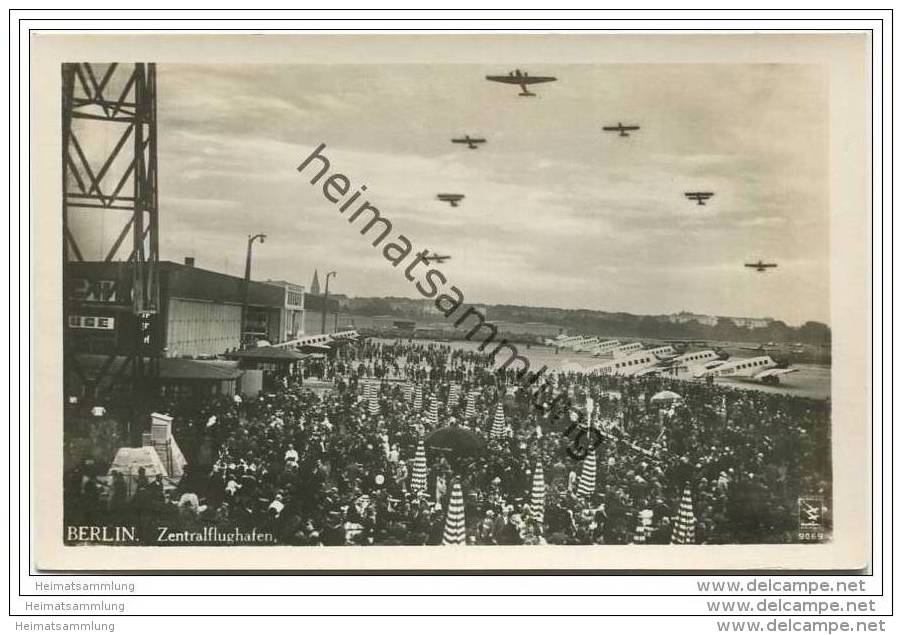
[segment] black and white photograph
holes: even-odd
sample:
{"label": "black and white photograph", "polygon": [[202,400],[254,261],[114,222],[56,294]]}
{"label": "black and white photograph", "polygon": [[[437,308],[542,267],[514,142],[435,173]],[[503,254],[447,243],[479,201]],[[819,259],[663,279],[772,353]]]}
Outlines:
{"label": "black and white photograph", "polygon": [[[830,188],[836,178],[835,83],[824,65],[804,62],[641,60],[577,62],[542,53],[556,46],[553,35],[514,63],[510,54],[436,62],[402,36],[384,36],[410,55],[406,62],[368,60],[361,40],[357,62],[334,62],[323,56],[273,62],[74,57],[57,66],[57,170],[40,182],[61,249],[51,253],[61,292],[55,304],[60,403],[47,404],[61,419],[59,546],[113,560],[123,548],[228,552],[236,548],[290,549],[291,568],[304,569],[309,554],[388,548],[386,568],[425,568],[444,549],[472,568],[511,568],[538,548],[550,559],[560,549],[598,570],[617,547],[620,566],[689,569],[735,565],[692,559],[733,546],[820,548],[844,537],[835,519],[837,434],[866,435],[867,421],[837,414],[835,369],[849,370],[848,355],[865,357],[865,333],[834,355],[834,327],[867,309],[835,283],[841,260],[838,214],[857,227],[869,223],[870,203],[840,208]],[[676,564],[641,560],[657,548]],[[780,46],[761,35],[751,48]],[[651,51],[656,45],[652,34],[639,43]]]}

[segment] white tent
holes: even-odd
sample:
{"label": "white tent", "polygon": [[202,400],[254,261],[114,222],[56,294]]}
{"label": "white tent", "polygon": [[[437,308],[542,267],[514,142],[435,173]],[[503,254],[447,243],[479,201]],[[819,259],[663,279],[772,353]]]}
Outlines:
{"label": "white tent", "polygon": [[108,472],[111,476],[115,470],[125,476],[129,498],[135,493],[138,475],[140,468],[144,468],[145,474],[149,481],[153,481],[157,475],[164,477],[168,476],[167,472],[155,449],[150,446],[136,448],[123,447],[118,450]]}
{"label": "white tent", "polygon": [[657,393],[651,397],[651,402],[658,403],[665,403],[678,401],[683,399],[680,395],[672,391],[665,390]]}

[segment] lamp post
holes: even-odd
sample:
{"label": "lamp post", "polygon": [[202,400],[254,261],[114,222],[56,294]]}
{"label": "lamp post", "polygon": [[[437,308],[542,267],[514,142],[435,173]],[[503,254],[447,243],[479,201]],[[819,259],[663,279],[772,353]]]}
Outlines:
{"label": "lamp post", "polygon": [[326,274],[325,281],[325,290],[324,294],[322,318],[321,334],[326,334],[326,323],[328,306],[329,286],[329,281],[330,277],[336,275],[336,271],[331,271]]}
{"label": "lamp post", "polygon": [[260,233],[248,237],[246,255],[246,263],[244,280],[243,299],[242,309],[241,313],[240,340],[241,347],[244,348],[247,342],[246,332],[247,328],[247,324],[249,295],[249,287],[251,272],[252,246],[255,240],[259,239],[261,244],[265,243],[266,234]]}

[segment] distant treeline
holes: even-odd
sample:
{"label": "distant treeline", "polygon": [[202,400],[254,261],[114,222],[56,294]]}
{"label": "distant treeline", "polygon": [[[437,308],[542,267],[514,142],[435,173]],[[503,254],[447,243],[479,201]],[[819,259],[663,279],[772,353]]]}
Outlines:
{"label": "distant treeline", "polygon": [[[809,321],[796,328],[776,319],[764,327],[756,328],[739,327],[730,317],[720,317],[715,325],[702,324],[693,319],[682,323],[670,322],[666,316],[640,316],[627,313],[613,313],[597,311],[509,305],[484,305],[488,321],[522,322],[542,322],[559,326],[571,334],[656,339],[690,339],[765,343],[770,342],[788,342],[830,346],[831,332],[829,326],[821,322]],[[429,301],[390,297],[386,298],[354,298],[351,310],[366,315],[393,315],[410,319],[439,321],[440,317],[428,311]]]}

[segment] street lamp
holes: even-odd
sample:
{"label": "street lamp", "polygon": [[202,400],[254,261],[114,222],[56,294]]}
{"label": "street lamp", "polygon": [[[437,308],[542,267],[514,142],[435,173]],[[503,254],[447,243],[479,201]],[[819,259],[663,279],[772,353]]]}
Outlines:
{"label": "street lamp", "polygon": [[323,304],[322,324],[321,329],[321,334],[326,334],[326,322],[328,306],[329,286],[329,280],[331,276],[337,275],[335,271],[331,271],[326,274],[325,281],[325,290]]}
{"label": "street lamp", "polygon": [[255,240],[259,239],[261,244],[265,243],[266,234],[260,233],[248,237],[246,255],[246,263],[244,280],[243,299],[241,317],[240,338],[241,346],[243,349],[247,342],[246,332],[247,328],[247,320],[249,296],[249,287],[251,272],[252,246]]}

